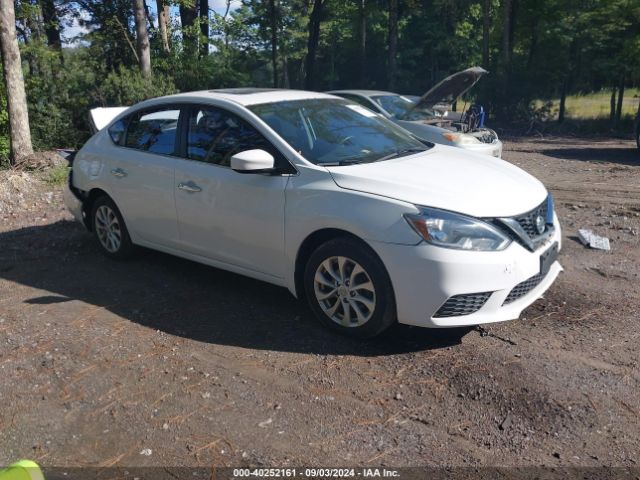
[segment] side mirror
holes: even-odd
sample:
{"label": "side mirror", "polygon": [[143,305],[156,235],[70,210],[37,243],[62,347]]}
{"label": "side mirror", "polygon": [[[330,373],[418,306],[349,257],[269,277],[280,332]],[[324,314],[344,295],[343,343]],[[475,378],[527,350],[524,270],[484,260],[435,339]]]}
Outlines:
{"label": "side mirror", "polygon": [[275,166],[275,161],[273,156],[265,150],[259,149],[253,149],[240,152],[232,156],[230,160],[231,169],[239,173],[267,173],[273,170]]}

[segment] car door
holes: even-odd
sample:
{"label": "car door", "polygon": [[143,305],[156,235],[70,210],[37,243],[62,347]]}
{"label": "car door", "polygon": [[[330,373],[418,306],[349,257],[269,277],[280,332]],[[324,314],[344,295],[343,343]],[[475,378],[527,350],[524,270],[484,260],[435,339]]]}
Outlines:
{"label": "car door", "polygon": [[178,126],[180,107],[173,105],[170,105],[136,111],[122,122],[127,132],[119,139],[120,147],[110,160],[110,172],[114,194],[114,200],[122,212],[134,242],[154,245],[176,247],[179,239],[174,194],[174,165],[178,149]]}
{"label": "car door", "polygon": [[263,136],[248,122],[233,113],[217,107],[207,106],[193,106],[185,116],[185,158],[176,163],[175,193],[181,248],[189,252],[239,267],[275,277],[284,277],[284,215],[285,189],[288,177],[284,175],[244,174],[233,171],[230,167],[230,159],[232,155],[241,151],[260,148],[269,151],[276,158],[276,162],[287,162]]}

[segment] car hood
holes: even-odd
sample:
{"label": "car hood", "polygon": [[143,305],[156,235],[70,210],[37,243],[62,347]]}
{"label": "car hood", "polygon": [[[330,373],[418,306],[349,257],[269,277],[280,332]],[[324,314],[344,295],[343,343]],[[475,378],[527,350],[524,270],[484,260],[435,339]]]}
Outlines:
{"label": "car hood", "polygon": [[327,167],[337,185],[342,188],[387,197],[417,205],[443,209],[477,217],[508,217],[528,212],[543,202],[548,193],[541,182],[523,170],[507,162],[483,155],[466,152],[457,148],[438,145],[425,152],[392,160],[356,165]]}
{"label": "car hood", "polygon": [[465,93],[470,89],[488,72],[480,67],[473,67],[468,69],[458,72],[446,78],[433,87],[423,95],[417,103],[415,108],[430,108],[439,103],[453,103],[459,97]]}

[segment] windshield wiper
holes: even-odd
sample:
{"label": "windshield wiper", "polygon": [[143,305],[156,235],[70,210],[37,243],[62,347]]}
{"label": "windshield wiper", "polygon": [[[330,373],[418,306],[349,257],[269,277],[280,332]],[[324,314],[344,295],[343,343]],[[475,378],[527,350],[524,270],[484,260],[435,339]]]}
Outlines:
{"label": "windshield wiper", "polygon": [[338,166],[353,165],[363,163],[368,163],[372,161],[368,161],[361,159],[344,159],[338,161],[324,162],[318,163],[318,165],[323,166]]}
{"label": "windshield wiper", "polygon": [[413,148],[409,148],[400,150],[386,156],[380,158],[376,160],[376,162],[388,160],[412,154],[413,153],[417,153],[429,150],[425,148],[411,147]]}
{"label": "windshield wiper", "polygon": [[325,166],[342,166],[359,164],[364,163],[372,163],[391,159],[400,157],[414,153],[418,153],[423,152],[429,150],[426,148],[412,147],[410,148],[402,149],[392,153],[388,155],[375,160],[358,158],[348,158],[336,161],[318,163],[318,165]]}

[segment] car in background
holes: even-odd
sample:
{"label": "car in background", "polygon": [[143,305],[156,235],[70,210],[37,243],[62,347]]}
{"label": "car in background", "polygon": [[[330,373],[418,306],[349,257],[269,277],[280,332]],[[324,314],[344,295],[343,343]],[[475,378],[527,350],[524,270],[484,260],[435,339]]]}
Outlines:
{"label": "car in background", "polygon": [[[323,93],[272,89],[229,89],[179,94],[145,101],[126,109],[92,111],[93,125],[102,126],[73,157],[65,201],[74,216],[91,231],[100,250],[112,259],[128,258],[137,244],[284,287],[306,302],[319,321],[344,333],[362,337],[374,336],[397,322],[421,327],[457,327],[514,319],[549,288],[562,269],[557,260],[561,242],[560,226],[548,190],[536,179],[514,165],[488,157],[482,163],[467,151],[423,142],[388,119],[350,101]],[[251,289],[245,292],[247,302],[251,301]]]}
{"label": "car in background", "polygon": [[495,131],[484,125],[486,114],[481,106],[472,105],[461,113],[451,112],[451,106],[456,100],[470,89],[488,72],[480,67],[474,67],[449,76],[427,92],[422,97],[403,95],[391,92],[371,90],[337,90],[326,92],[358,103],[388,118],[411,132],[422,140],[456,147],[501,158],[503,145]]}

